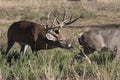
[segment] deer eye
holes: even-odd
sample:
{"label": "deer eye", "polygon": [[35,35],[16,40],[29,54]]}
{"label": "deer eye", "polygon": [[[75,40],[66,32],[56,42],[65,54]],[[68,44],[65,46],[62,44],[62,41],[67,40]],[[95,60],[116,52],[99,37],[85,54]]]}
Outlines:
{"label": "deer eye", "polygon": [[54,33],[59,34],[59,31],[57,30],[54,31],[56,32]]}

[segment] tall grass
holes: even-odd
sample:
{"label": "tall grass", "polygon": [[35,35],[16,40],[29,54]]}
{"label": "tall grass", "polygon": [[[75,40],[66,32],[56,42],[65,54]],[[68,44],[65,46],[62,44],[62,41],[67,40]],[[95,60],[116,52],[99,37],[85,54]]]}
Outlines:
{"label": "tall grass", "polygon": [[[38,56],[33,55],[30,50],[29,48],[26,54],[20,53],[18,48],[16,49],[12,49],[8,55],[6,56],[4,56],[0,55],[0,74],[2,80],[82,80],[80,79],[87,80],[119,80],[120,72],[119,68],[120,64],[119,61],[114,62],[110,56],[113,53],[109,51],[95,52],[95,53],[90,55],[89,57],[92,61],[92,64],[89,64],[86,60],[85,58],[84,58],[80,60],[75,60],[74,55],[79,51],[76,49],[70,51],[63,49],[58,48],[56,49],[44,51],[39,51],[39,52]],[[104,54],[105,56],[102,55]]]}
{"label": "tall grass", "polygon": [[[38,56],[35,56],[29,48],[26,53],[27,54],[20,53],[20,47],[15,45],[14,46],[10,51],[8,55],[7,56],[3,56],[2,54],[5,50],[6,42],[4,44],[1,40],[1,44],[0,46],[5,45],[1,48],[0,49],[0,79],[3,80],[119,80],[120,76],[120,72],[119,68],[120,64],[119,61],[115,61],[113,60],[115,55],[115,53],[107,50],[101,50],[100,52],[96,51],[93,54],[89,55],[90,60],[91,58],[92,64],[89,64],[85,58],[79,59],[81,60],[76,60],[75,57],[76,54],[80,52],[79,51],[76,44],[75,49],[69,50],[59,48],[48,50],[42,50],[38,52]],[[5,34],[7,33],[3,33],[1,36],[1,39],[5,39],[6,39]]]}

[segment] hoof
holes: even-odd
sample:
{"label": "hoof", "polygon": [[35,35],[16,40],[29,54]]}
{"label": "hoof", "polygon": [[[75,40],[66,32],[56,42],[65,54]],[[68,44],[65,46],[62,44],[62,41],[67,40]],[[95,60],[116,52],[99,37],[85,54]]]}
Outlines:
{"label": "hoof", "polygon": [[81,60],[84,56],[81,54],[79,53],[77,54],[73,57],[77,60]]}

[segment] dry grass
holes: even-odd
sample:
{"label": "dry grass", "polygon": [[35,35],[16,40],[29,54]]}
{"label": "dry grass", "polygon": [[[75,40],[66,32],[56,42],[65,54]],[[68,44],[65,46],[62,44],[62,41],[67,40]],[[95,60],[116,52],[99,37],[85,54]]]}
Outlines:
{"label": "dry grass", "polygon": [[[115,22],[116,18],[120,18],[120,4],[119,0],[89,0],[72,1],[62,0],[28,0],[0,0],[0,27],[4,27],[9,25],[13,22],[19,20],[23,20],[23,19],[27,20],[31,20],[34,21],[39,22],[40,17],[46,17],[49,12],[54,9],[56,9],[60,12],[63,12],[62,7],[64,6],[66,9],[68,13],[67,14],[69,15],[74,14],[76,16],[81,14],[82,15],[86,18],[95,18],[99,21],[100,20],[96,18],[98,17],[113,18]],[[77,22],[79,23],[82,21]],[[103,19],[104,21],[104,18]]]}

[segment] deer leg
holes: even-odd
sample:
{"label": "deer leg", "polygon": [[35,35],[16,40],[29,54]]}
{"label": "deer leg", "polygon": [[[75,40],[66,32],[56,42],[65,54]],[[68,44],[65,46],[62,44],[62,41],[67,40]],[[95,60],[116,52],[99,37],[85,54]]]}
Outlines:
{"label": "deer leg", "polygon": [[34,53],[36,56],[37,54],[36,44],[35,43],[31,45],[32,53]]}
{"label": "deer leg", "polygon": [[25,54],[28,47],[28,45],[24,45],[26,44],[22,45],[21,44],[21,48],[20,52],[23,52]]}
{"label": "deer leg", "polygon": [[36,55],[38,55],[37,50],[35,48],[31,47],[32,51],[32,53],[34,53]]}
{"label": "deer leg", "polygon": [[118,49],[116,54],[115,58],[117,61],[120,57],[120,49]]}
{"label": "deer leg", "polygon": [[11,49],[15,42],[11,41],[13,42],[9,42],[6,50],[5,55],[7,55],[10,49]]}

